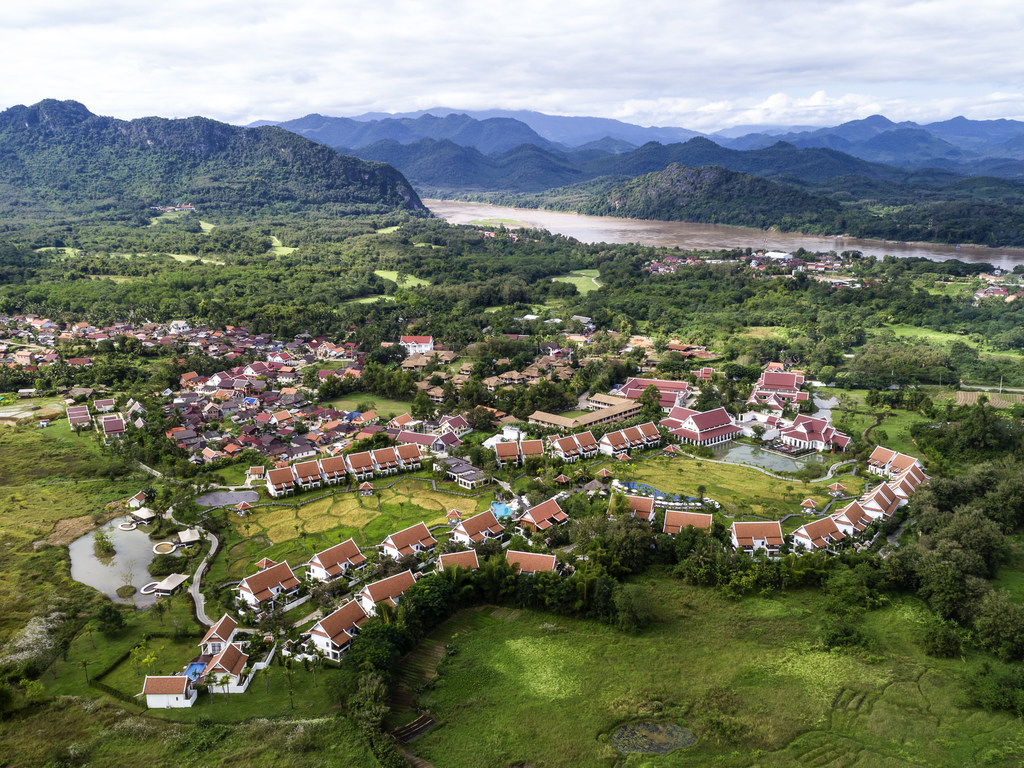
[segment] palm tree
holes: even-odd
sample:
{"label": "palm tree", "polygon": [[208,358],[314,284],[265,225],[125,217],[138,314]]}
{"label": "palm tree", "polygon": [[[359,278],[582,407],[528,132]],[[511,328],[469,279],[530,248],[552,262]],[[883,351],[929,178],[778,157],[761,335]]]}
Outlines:
{"label": "palm tree", "polygon": [[269,695],[269,684],[271,676],[271,668],[268,664],[263,670],[265,677],[265,692]]}
{"label": "palm tree", "polygon": [[224,693],[226,701],[228,700],[228,693],[227,688],[232,684],[232,679],[230,675],[225,673],[225,674],[219,677],[217,681],[219,685],[221,685]]}

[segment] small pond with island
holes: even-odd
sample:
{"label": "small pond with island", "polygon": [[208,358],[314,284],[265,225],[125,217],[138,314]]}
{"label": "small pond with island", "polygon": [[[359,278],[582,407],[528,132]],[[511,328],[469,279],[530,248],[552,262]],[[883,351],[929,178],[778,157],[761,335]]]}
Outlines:
{"label": "small pond with island", "polygon": [[72,578],[96,589],[109,597],[114,603],[131,604],[141,607],[147,607],[155,603],[157,597],[136,592],[128,597],[118,596],[118,590],[129,583],[137,590],[154,579],[148,572],[148,567],[154,556],[153,544],[148,535],[149,526],[142,526],[127,531],[119,527],[121,519],[111,521],[97,529],[105,532],[114,546],[114,554],[110,557],[97,557],[92,531],[78,538],[69,545]]}

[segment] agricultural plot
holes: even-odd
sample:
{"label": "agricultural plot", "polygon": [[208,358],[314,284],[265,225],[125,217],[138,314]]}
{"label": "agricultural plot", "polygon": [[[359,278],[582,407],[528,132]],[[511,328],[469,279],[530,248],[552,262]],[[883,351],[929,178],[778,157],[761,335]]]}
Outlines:
{"label": "agricultural plot", "polygon": [[[469,498],[433,491],[426,480],[403,478],[392,487],[377,491],[374,496],[362,496],[357,492],[334,492],[331,496],[299,506],[297,502],[284,506],[258,507],[243,519],[232,515],[225,555],[218,556],[209,583],[242,577],[250,572],[252,563],[264,557],[291,562],[293,566],[306,561],[313,553],[351,537],[361,546],[378,545],[388,534],[422,521],[431,526],[445,523],[449,509],[456,509],[468,516],[488,508],[492,498],[490,493],[477,498]],[[315,497],[316,491],[306,495]]]}
{"label": "agricultural plot", "polygon": [[[486,765],[543,765],[548,766],[649,765],[782,766],[805,765],[893,766],[917,763],[944,767],[983,764],[982,753],[992,765],[1015,765],[1024,755],[1024,727],[1011,716],[961,709],[955,676],[980,663],[980,659],[935,660],[924,655],[915,641],[928,612],[918,600],[902,599],[868,614],[864,624],[878,653],[828,652],[816,644],[815,633],[823,599],[816,591],[730,601],[712,591],[690,587],[665,575],[642,580],[661,611],[660,620],[642,635],[630,636],[598,623],[529,611],[498,610],[448,639],[456,651],[441,661],[438,676],[414,704],[431,712],[440,724],[411,744],[412,752],[428,762],[453,768]],[[621,763],[610,736],[623,724],[653,721],[679,725],[697,735],[697,743],[653,760]]]}
{"label": "agricultural plot", "polygon": [[989,405],[995,408],[1008,408],[1014,405],[1024,403],[1024,395],[1016,393],[1007,393],[968,391],[957,391],[955,397],[955,404],[959,406],[966,405],[973,405],[977,403],[980,397],[986,397]]}

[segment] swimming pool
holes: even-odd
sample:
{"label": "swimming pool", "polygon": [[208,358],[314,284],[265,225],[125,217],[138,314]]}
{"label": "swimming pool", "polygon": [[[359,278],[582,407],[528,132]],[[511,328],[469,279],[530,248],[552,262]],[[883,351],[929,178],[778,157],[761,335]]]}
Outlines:
{"label": "swimming pool", "polygon": [[200,662],[193,662],[188,665],[184,673],[189,679],[193,681],[197,679],[201,674],[206,665]]}
{"label": "swimming pool", "polygon": [[637,491],[645,495],[661,498],[670,501],[680,502],[691,501],[701,501],[697,498],[673,494],[666,494],[655,488],[647,484],[630,481],[623,484],[625,488],[631,491]]}
{"label": "swimming pool", "polygon": [[491,510],[495,517],[507,517],[511,516],[512,512],[508,505],[504,502],[492,502]]}

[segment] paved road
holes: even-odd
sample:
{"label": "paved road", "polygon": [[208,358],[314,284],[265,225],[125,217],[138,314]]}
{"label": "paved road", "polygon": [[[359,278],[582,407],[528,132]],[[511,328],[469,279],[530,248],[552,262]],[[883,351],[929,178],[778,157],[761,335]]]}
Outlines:
{"label": "paved road", "polygon": [[208,617],[205,611],[205,599],[200,591],[201,583],[210,562],[216,554],[219,548],[219,541],[215,536],[211,536],[211,548],[209,552],[197,568],[188,591],[194,602],[197,619],[206,626],[212,626],[215,622]]}

